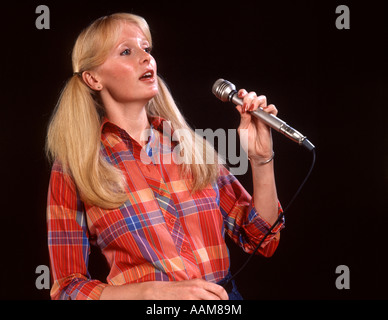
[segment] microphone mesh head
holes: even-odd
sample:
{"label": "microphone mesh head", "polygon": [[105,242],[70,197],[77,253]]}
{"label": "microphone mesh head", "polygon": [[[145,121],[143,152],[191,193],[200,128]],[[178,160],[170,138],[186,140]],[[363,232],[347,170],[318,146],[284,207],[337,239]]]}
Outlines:
{"label": "microphone mesh head", "polygon": [[236,91],[236,88],[234,84],[226,80],[222,79],[218,79],[214,84],[212,88],[212,91],[214,95],[222,101],[225,102],[230,101],[230,94],[234,91]]}

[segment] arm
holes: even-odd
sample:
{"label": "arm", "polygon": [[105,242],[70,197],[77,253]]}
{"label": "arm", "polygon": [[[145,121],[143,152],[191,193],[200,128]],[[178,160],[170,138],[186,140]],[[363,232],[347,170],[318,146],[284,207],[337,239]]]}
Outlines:
{"label": "arm", "polygon": [[269,162],[271,163],[263,164],[257,163],[257,161],[251,159],[251,164],[253,180],[253,201],[257,210],[260,214],[268,223],[272,225],[276,221],[278,217],[278,200],[275,182],[273,163],[273,161]]}
{"label": "arm", "polygon": [[[262,96],[258,97],[254,92],[248,93],[244,90],[239,90],[239,97],[243,98],[243,105],[236,107],[241,116],[241,121],[238,129],[242,146],[250,159],[254,189],[252,199],[235,178],[228,173],[221,174],[218,183],[220,190],[221,210],[226,221],[227,231],[231,238],[247,252],[251,253],[277,219],[282,210],[278,200],[275,181],[273,161],[264,163],[272,157],[272,138],[270,128],[258,119],[246,112],[262,107],[264,111],[277,115],[277,109],[272,105],[267,106],[266,98]],[[258,252],[265,256],[271,256],[277,248],[280,235],[279,231],[284,227],[284,220],[272,230],[272,234],[267,237]]]}
{"label": "arm", "polygon": [[[219,192],[220,206],[221,212],[224,218],[226,230],[227,234],[231,237],[233,241],[248,253],[252,253],[264,236],[271,229],[271,224],[262,216],[261,211],[257,209],[255,201],[244,188],[238,180],[225,168],[221,166],[220,175],[217,182]],[[271,256],[275,251],[278,245],[280,235],[279,231],[284,227],[284,222],[280,222],[273,230],[263,243],[257,252],[267,257]],[[276,202],[276,212],[278,216],[282,211],[280,204]]]}
{"label": "arm", "polygon": [[84,214],[82,202],[80,200],[74,184],[71,178],[63,172],[61,166],[57,163],[55,163],[52,170],[48,194],[47,215],[48,241],[51,271],[53,278],[53,285],[51,291],[51,295],[52,299],[98,299],[106,284],[99,281],[90,279],[87,268],[90,246],[88,238],[85,214]]}
{"label": "arm", "polygon": [[228,300],[228,295],[222,286],[199,279],[183,281],[153,281],[116,286],[110,285],[91,279],[87,269],[90,246],[85,215],[82,203],[79,197],[72,179],[62,171],[61,166],[57,163],[53,165],[48,195],[47,219],[48,233],[48,240],[51,270],[54,282],[51,291],[51,299],[91,299],[112,300],[116,299],[125,300],[152,299],[174,299],[179,300],[183,299]]}
{"label": "arm", "polygon": [[103,291],[100,298],[102,300],[138,300],[142,299],[149,300],[228,300],[228,295],[223,287],[214,283],[208,282],[202,279],[192,279],[194,280],[174,281],[150,281],[146,282],[129,284],[120,286],[107,286]]}
{"label": "arm", "polygon": [[243,98],[243,106],[237,106],[237,110],[240,112],[241,120],[239,130],[242,146],[247,153],[251,164],[253,179],[253,200],[256,208],[263,218],[272,225],[276,220],[278,216],[278,200],[274,175],[273,161],[264,163],[273,156],[271,129],[264,123],[246,111],[252,111],[261,108],[266,112],[277,115],[277,110],[274,105],[267,105],[267,100],[265,96],[258,96],[253,92],[248,93],[243,89],[238,92],[239,97]]}

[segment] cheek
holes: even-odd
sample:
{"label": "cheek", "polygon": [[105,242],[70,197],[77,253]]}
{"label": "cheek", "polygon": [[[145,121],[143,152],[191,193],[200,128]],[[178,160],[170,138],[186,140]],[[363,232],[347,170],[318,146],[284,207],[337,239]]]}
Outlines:
{"label": "cheek", "polygon": [[133,68],[129,65],[122,65],[114,64],[116,65],[111,65],[102,69],[101,75],[102,81],[104,84],[105,82],[107,86],[110,83],[120,81],[120,82],[125,81],[125,82],[133,80],[133,75],[135,74]]}
{"label": "cheek", "polygon": [[135,80],[134,77],[135,73],[132,67],[126,66],[115,66],[117,67],[106,69],[101,75],[102,83],[104,87],[110,90],[120,90],[124,88],[127,88],[134,84]]}
{"label": "cheek", "polygon": [[102,84],[105,92],[109,96],[115,101],[124,102],[132,99],[133,90],[129,90],[135,85],[134,76],[134,72],[133,68],[126,66],[111,66],[105,67],[101,69],[100,75]]}

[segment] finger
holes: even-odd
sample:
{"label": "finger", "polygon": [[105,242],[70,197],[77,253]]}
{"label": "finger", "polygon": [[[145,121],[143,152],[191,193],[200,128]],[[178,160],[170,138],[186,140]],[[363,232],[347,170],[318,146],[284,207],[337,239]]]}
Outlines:
{"label": "finger", "polygon": [[202,290],[202,291],[198,297],[199,300],[222,300],[219,296],[211,292],[206,290]]}
{"label": "finger", "polygon": [[221,286],[220,285],[221,291],[219,295],[221,298],[221,300],[229,300],[229,296],[225,289],[226,288],[224,288]]}
{"label": "finger", "polygon": [[243,107],[240,105],[239,105],[235,107],[236,109],[240,114],[241,118],[248,119],[252,118],[250,117],[252,116],[248,113],[244,112]]}
{"label": "finger", "polygon": [[241,98],[242,98],[246,95],[247,95],[248,92],[244,89],[240,89],[238,92],[238,97]]}
{"label": "finger", "polygon": [[264,111],[268,113],[272,114],[276,116],[278,113],[278,111],[276,107],[274,106],[276,105],[271,104],[269,105],[265,108],[263,108]]}
{"label": "finger", "polygon": [[188,288],[192,298],[196,299],[207,300],[224,300],[229,298],[224,288],[214,283],[209,282],[199,278],[192,280],[187,280],[190,285]]}
{"label": "finger", "polygon": [[243,104],[243,112],[245,112],[249,110],[254,99],[258,97],[257,96],[255,92],[250,92],[244,97]]}
{"label": "finger", "polygon": [[217,284],[208,282],[207,283],[205,287],[205,288],[208,292],[217,297],[217,299],[224,300],[228,300],[229,298],[229,297],[225,289],[221,286]]}
{"label": "finger", "polygon": [[236,109],[240,114],[240,120],[239,129],[248,127],[249,123],[250,124],[252,117],[251,113],[243,112],[242,106],[237,106]]}
{"label": "finger", "polygon": [[249,112],[256,110],[260,105],[264,105],[263,104],[262,98],[257,97],[253,99],[250,106],[249,106],[247,111],[251,111]]}
{"label": "finger", "polygon": [[262,95],[259,96],[253,100],[251,105],[249,109],[249,111],[253,111],[257,109],[258,108],[266,109],[267,107],[267,101],[266,96]]}

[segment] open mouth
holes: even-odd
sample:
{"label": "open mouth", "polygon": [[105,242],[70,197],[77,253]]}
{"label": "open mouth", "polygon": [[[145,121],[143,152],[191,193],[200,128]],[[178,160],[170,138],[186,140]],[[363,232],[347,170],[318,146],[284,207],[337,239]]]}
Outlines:
{"label": "open mouth", "polygon": [[152,70],[150,70],[146,72],[138,79],[140,80],[144,80],[153,79],[154,75],[154,71]]}

